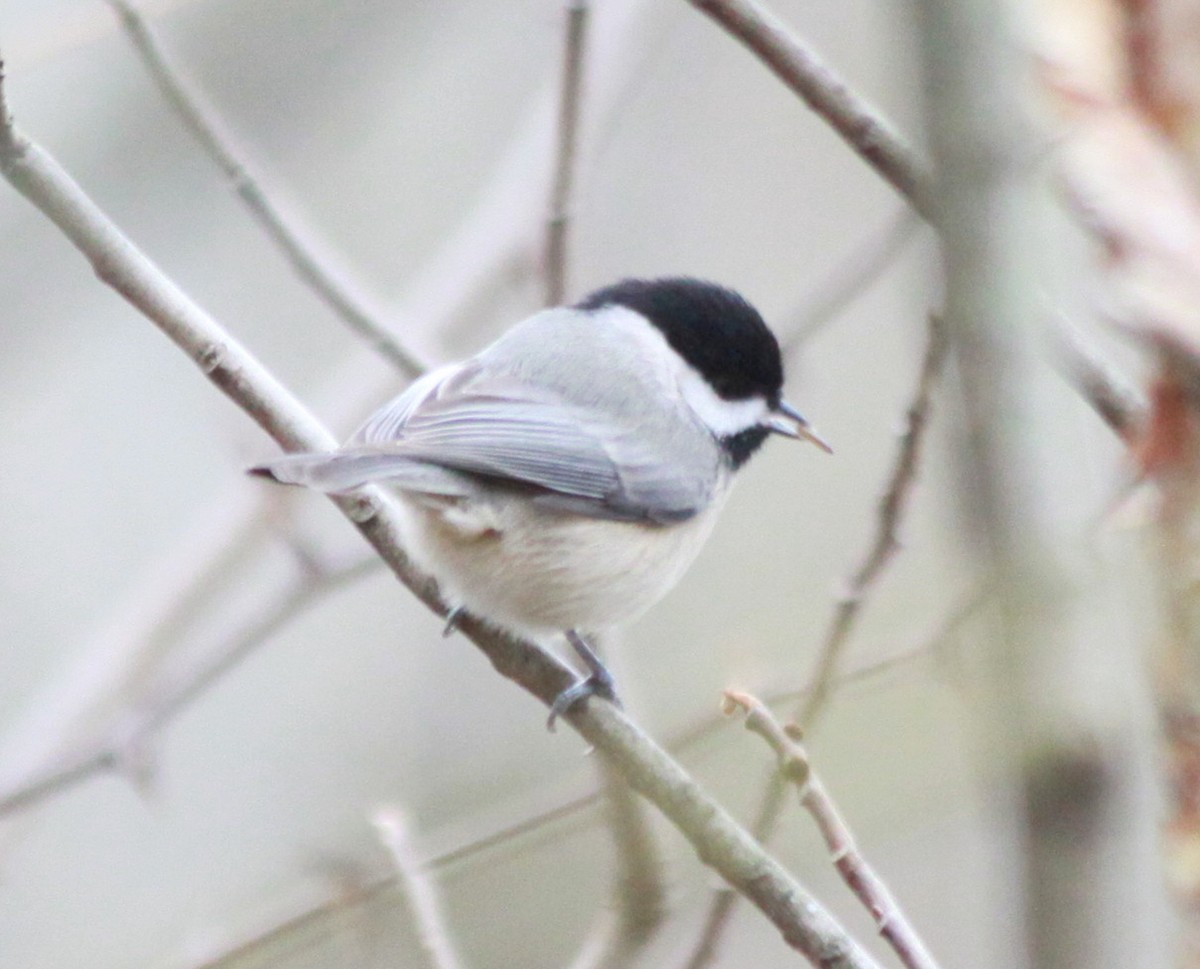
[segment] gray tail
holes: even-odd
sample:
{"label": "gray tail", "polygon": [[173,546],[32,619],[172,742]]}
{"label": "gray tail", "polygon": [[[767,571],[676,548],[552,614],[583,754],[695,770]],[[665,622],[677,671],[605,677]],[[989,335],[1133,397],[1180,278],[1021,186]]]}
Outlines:
{"label": "gray tail", "polygon": [[394,467],[397,462],[395,455],[369,455],[340,452],[289,454],[288,455],[248,469],[248,474],[273,480],[282,484],[302,486],[329,493],[337,493],[349,491],[387,476],[381,465],[390,464]]}
{"label": "gray tail", "polygon": [[303,486],[326,493],[343,493],[368,484],[386,482],[406,489],[446,495],[465,494],[463,477],[446,469],[435,467],[406,455],[364,448],[360,450],[348,449],[330,452],[292,454],[248,469],[248,474],[273,480],[283,484]]}

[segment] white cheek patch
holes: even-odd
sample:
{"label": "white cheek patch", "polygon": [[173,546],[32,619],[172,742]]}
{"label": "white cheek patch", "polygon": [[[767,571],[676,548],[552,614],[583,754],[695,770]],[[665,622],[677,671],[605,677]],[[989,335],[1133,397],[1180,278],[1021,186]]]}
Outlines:
{"label": "white cheek patch", "polygon": [[691,367],[681,361],[678,383],[684,399],[716,437],[721,438],[737,434],[763,422],[769,411],[766,401],[758,397],[737,401],[725,400],[718,396],[706,379]]}
{"label": "white cheek patch", "polygon": [[606,324],[640,347],[642,357],[648,365],[658,367],[665,393],[673,384],[690,407],[716,437],[721,438],[734,435],[763,422],[770,412],[765,400],[758,398],[736,401],[725,400],[718,396],[706,379],[673,350],[661,332],[641,314],[622,306],[610,306],[598,311],[606,316]]}

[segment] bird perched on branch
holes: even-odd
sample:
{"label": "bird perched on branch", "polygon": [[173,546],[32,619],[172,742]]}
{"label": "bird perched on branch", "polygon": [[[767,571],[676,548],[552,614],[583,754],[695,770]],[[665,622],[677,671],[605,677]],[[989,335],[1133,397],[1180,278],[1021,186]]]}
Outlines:
{"label": "bird perched on branch", "polygon": [[472,358],[431,371],[370,417],[342,448],[332,452],[291,454],[252,469],[250,473],[335,494],[369,484],[385,485],[401,497],[406,548],[417,564],[435,576],[452,611],[448,630],[461,610],[532,639],[564,634],[590,673],[557,697],[549,721],[593,693],[616,700],[612,679],[586,638],[641,615],[675,585],[707,540],[735,473],[773,433],[829,447],[782,397],[783,371],[779,344],[757,311],[736,292],[690,277],[623,281],[593,293],[572,307],[548,309],[529,317]]}

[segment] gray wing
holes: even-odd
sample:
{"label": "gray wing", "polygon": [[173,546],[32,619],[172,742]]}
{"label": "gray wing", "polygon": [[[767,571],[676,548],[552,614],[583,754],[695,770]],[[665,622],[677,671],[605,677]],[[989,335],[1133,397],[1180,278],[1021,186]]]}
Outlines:
{"label": "gray wing", "polygon": [[480,478],[533,489],[532,501],[592,517],[660,522],[682,521],[698,512],[710,500],[720,473],[718,453],[701,429],[686,425],[673,441],[650,426],[614,419],[605,408],[587,407],[565,401],[558,393],[507,374],[487,374],[473,361],[430,374],[369,419],[342,450],[324,455],[301,455],[274,463],[267,469],[274,477],[337,492],[375,481],[414,491],[443,495],[467,494]]}

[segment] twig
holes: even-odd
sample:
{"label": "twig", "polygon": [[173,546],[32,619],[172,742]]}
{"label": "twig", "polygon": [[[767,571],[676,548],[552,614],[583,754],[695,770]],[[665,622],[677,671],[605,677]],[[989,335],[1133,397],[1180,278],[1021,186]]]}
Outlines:
{"label": "twig", "polygon": [[784,333],[783,348],[786,355],[790,355],[820,332],[851,303],[865,292],[869,285],[883,273],[912,237],[921,223],[911,208],[905,206],[885,224],[857,243],[854,249],[837,262],[829,275],[804,297],[803,304],[787,316],[789,320],[782,328]]}
{"label": "twig", "polygon": [[[871,589],[899,547],[898,532],[914,484],[935,387],[945,359],[948,344],[940,321],[931,315],[924,358],[906,414],[906,424],[879,505],[875,536],[864,558],[847,583],[847,589],[838,602],[823,643],[811,689],[806,692],[795,716],[805,726],[811,726],[826,705],[843,651]],[[685,969],[702,969],[714,959],[720,938],[731,917],[738,898],[720,888],[715,892],[702,926],[699,938],[685,964]],[[785,787],[778,774],[772,774],[766,784],[751,830],[760,843],[768,844],[783,810]]]}
{"label": "twig", "polygon": [[57,678],[31,706],[31,711],[7,732],[0,760],[0,790],[15,791],[32,778],[52,779],[69,761],[76,763],[81,745],[91,755],[103,742],[111,726],[107,719],[96,741],[83,739],[95,735],[94,718],[87,715],[106,699],[119,695],[130,680],[196,619],[221,585],[222,579],[239,567],[252,543],[266,533],[264,518],[255,514],[258,503],[244,487],[222,495],[222,501],[196,517],[196,524],[187,530],[176,547],[152,563],[137,586],[137,594],[113,606],[106,621],[84,643],[68,674]]}
{"label": "twig", "polygon": [[413,849],[407,823],[403,815],[395,808],[384,808],[375,813],[373,822],[381,841],[388,850],[411,910],[421,944],[433,969],[459,969],[463,965],[447,927],[435,884],[430,876],[428,867],[419,861]]}
{"label": "twig", "polygon": [[1079,330],[1063,319],[1051,329],[1051,337],[1059,371],[1063,377],[1093,409],[1117,436],[1129,444],[1143,422],[1147,404],[1125,379],[1092,347],[1088,345]]}
{"label": "twig", "polygon": [[753,0],[689,0],[692,5],[707,15],[740,41],[816,113],[833,127],[844,140],[927,220],[931,217],[930,178],[924,164],[881,115],[850,88],[813,51],[808,48],[773,14]]}
{"label": "twig", "polygon": [[948,343],[944,328],[938,316],[930,316],[927,343],[915,390],[906,411],[905,425],[878,509],[875,535],[864,558],[849,580],[845,591],[840,597],[822,647],[814,680],[815,685],[799,712],[798,721],[809,730],[826,705],[831,684],[843,651],[863,606],[878,579],[900,547],[899,530],[915,483],[934,393],[946,358]]}
{"label": "twig", "polygon": [[275,631],[327,595],[349,582],[378,569],[380,562],[373,554],[338,568],[318,571],[302,570],[286,587],[281,599],[271,600],[233,634],[189,668],[179,672],[149,700],[130,708],[105,737],[63,760],[18,783],[0,789],[0,818],[29,808],[84,781],[112,770],[122,770],[130,763],[131,755],[142,755],[150,739]]}
{"label": "twig", "polygon": [[278,200],[270,197],[218,115],[178,67],[172,64],[142,15],[129,0],[108,0],[122,27],[169,106],[191,132],[205,153],[217,164],[258,223],[286,257],[296,273],[340,319],[370,347],[408,378],[415,378],[427,369],[426,364],[401,342],[383,321],[383,315],[350,280],[347,270],[333,268],[334,256],[315,241],[311,230],[301,228],[296,216],[285,212]]}
{"label": "twig", "polygon": [[800,802],[814,819],[829,849],[832,861],[846,883],[871,914],[881,935],[891,946],[907,969],[939,969],[936,962],[882,880],[864,858],[852,834],[820,778],[813,769],[806,750],[800,741],[800,730],[795,725],[781,726],[763,703],[751,695],[734,691],[725,691],[725,713],[745,712],[745,727],[762,737],[779,757],[779,773],[797,790]]}
{"label": "twig", "polygon": [[[595,758],[601,782],[599,794],[604,806],[604,817],[614,848],[614,876],[610,899],[571,965],[571,969],[629,969],[663,923],[667,908],[667,895],[662,858],[646,806],[625,780],[605,758]],[[603,653],[610,653],[613,645],[611,637],[606,637],[599,645]]]}
{"label": "twig", "polygon": [[[708,909],[702,922],[700,934],[682,965],[684,969],[706,969],[718,955],[720,944],[737,908],[738,894],[727,886],[720,886],[712,891]],[[778,772],[772,772],[761,798],[758,809],[750,829],[755,838],[762,844],[768,844],[782,813],[786,786]]]}
{"label": "twig", "polygon": [[[12,185],[56,224],[93,266],[98,276],[145,315],[200,367],[206,376],[286,450],[319,450],[334,447],[334,437],[247,351],[172,282],[116,228],[47,153],[14,130],[0,77],[0,169]],[[703,860],[755,903],[780,932],[786,942],[822,969],[874,968],[877,964],[806,890],[625,715],[608,703],[577,704],[564,718],[641,793],[654,803],[688,839]],[[435,613],[444,617],[447,610],[431,577],[420,572],[403,553],[397,517],[385,492],[367,487],[359,494],[331,499],[404,584]],[[536,645],[499,632],[469,616],[459,627],[499,670],[547,705],[575,679],[570,669]]]}
{"label": "twig", "polygon": [[603,799],[607,823],[612,832],[616,855],[616,874],[610,912],[606,912],[600,928],[572,964],[572,969],[627,969],[663,923],[666,913],[666,891],[662,875],[663,868],[659,850],[643,804],[621,775],[604,760],[601,767],[604,778],[600,795]]}
{"label": "twig", "polygon": [[588,17],[588,0],[567,0],[562,83],[560,94],[556,157],[546,234],[544,262],[546,292],[545,301],[547,306],[557,306],[565,301],[567,292],[567,249],[572,189],[575,174],[582,84]]}

